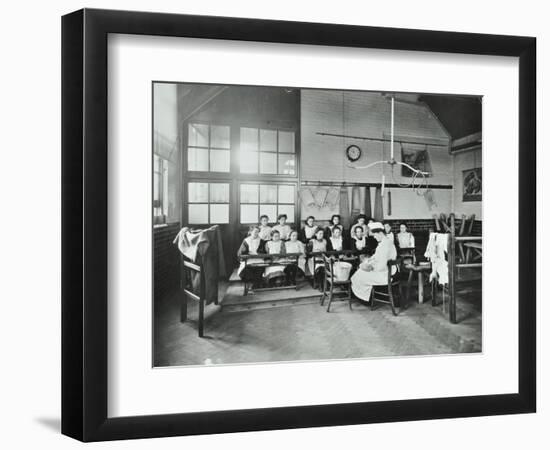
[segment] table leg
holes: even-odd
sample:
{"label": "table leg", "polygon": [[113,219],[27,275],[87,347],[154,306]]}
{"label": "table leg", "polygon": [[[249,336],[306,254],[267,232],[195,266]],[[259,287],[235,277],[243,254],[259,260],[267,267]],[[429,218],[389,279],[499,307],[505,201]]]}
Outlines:
{"label": "table leg", "polygon": [[419,271],[418,274],[418,298],[419,304],[422,304],[424,300],[424,284],[423,275],[422,271]]}
{"label": "table leg", "polygon": [[412,270],[409,270],[409,273],[407,283],[407,289],[406,294],[407,298],[407,302],[410,302],[410,294],[413,276],[413,274],[414,274]]}

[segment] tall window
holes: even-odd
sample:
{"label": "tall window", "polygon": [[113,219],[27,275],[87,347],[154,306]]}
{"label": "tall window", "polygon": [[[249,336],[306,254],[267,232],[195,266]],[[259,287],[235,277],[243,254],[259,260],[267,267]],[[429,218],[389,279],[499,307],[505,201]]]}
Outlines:
{"label": "tall window", "polygon": [[202,124],[189,124],[188,129],[188,170],[192,171],[211,172],[230,172],[230,126],[225,126]]}
{"label": "tall window", "polygon": [[240,172],[248,174],[257,174],[296,175],[295,137],[295,133],[291,131],[273,130],[244,127],[240,129]]}
{"label": "tall window", "polygon": [[295,200],[295,185],[281,184],[272,184],[244,183],[240,185],[240,223],[245,224],[258,223],[260,216],[266,214],[269,218],[269,222],[275,222],[279,214],[287,214],[289,224],[294,222]]}
{"label": "tall window", "polygon": [[153,171],[153,203],[154,223],[157,224],[165,223],[168,212],[168,161],[162,158],[158,155],[154,154]]}
{"label": "tall window", "polygon": [[229,183],[188,182],[188,224],[225,224],[229,223],[229,204],[230,200],[229,187]]}

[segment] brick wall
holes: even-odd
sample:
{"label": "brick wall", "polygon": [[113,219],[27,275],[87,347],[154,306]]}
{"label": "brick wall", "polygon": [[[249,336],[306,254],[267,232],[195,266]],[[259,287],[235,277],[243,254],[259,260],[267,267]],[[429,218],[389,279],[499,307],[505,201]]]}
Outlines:
{"label": "brick wall", "polygon": [[154,249],[153,254],[154,268],[154,300],[159,301],[179,286],[179,252],[176,245],[171,243],[180,229],[180,223],[173,223],[163,227],[154,228],[153,234],[154,236]]}

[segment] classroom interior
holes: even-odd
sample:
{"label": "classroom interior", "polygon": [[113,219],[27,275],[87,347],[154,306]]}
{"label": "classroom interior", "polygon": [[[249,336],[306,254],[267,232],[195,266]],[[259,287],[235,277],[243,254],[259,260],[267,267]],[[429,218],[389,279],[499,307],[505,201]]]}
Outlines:
{"label": "classroom interior", "polygon": [[[218,364],[230,364],[477,353],[482,351],[482,99],[472,96],[250,86],[153,82],[153,215],[153,365],[157,367]],[[286,224],[300,233],[311,215],[315,226],[325,231],[338,214],[349,252],[318,252],[304,255],[324,269],[317,278],[306,269],[295,277],[247,284],[238,273],[247,260],[239,251],[252,226],[257,225],[264,214],[272,228],[280,215],[286,215]],[[364,258],[355,248],[349,231],[359,216],[385,224],[396,237],[403,224],[414,237],[414,250],[400,248],[395,237],[397,274],[373,291],[381,294],[380,300],[365,301],[350,293],[350,283],[335,283],[332,262],[350,261],[351,276]],[[438,236],[445,237],[445,277],[439,278],[428,250]],[[182,251],[183,245],[194,239],[191,253]],[[266,258],[265,266],[275,266],[275,258]],[[285,262],[297,267],[298,257]]]}

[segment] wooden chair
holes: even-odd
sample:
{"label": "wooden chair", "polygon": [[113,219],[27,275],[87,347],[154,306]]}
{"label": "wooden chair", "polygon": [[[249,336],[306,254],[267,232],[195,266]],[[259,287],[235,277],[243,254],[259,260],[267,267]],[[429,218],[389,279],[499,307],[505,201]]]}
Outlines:
{"label": "wooden chair", "polygon": [[[372,287],[371,296],[371,310],[374,310],[376,302],[390,305],[393,315],[397,316],[394,299],[394,288],[397,287],[397,296],[401,301],[400,284],[400,268],[401,260],[389,260],[387,264],[388,270],[387,284],[381,285],[376,285]],[[392,276],[392,271],[395,266],[396,272]]]}
{"label": "wooden chair", "polygon": [[[350,311],[352,308],[351,281],[350,277],[346,280],[336,280],[334,273],[334,259],[323,254],[323,260],[325,271],[323,290],[320,300],[321,307],[322,305],[323,307],[325,298],[328,296],[327,312],[330,312],[330,308],[334,294],[347,294],[347,296],[340,299],[343,300],[348,300]],[[344,288],[343,291],[334,292],[334,287]]]}
{"label": "wooden chair", "polygon": [[[181,305],[180,312],[180,321],[184,323],[187,319],[187,303],[189,298],[198,302],[199,303],[198,332],[198,337],[203,337],[204,333],[204,311],[206,302],[204,269],[199,265],[189,261],[183,260],[182,270],[183,274],[181,282],[181,286],[184,294]],[[198,293],[192,292],[193,286],[192,278],[193,278],[194,274],[199,276],[199,286]]]}

